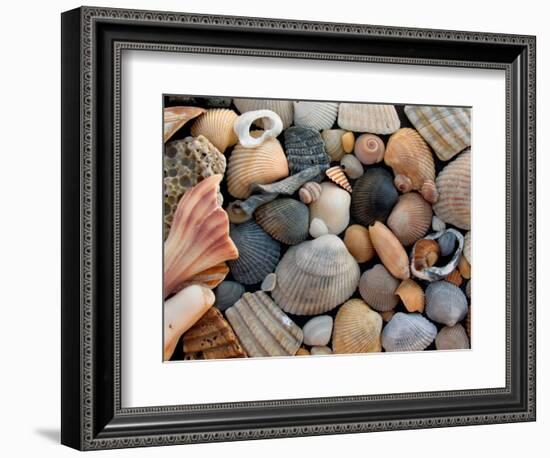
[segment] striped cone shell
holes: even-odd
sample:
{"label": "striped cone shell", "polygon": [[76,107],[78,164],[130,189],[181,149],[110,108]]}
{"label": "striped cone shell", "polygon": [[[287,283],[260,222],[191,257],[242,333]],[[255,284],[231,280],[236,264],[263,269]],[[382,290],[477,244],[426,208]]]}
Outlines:
{"label": "striped cone shell", "polygon": [[328,178],[335,183],[347,191],[351,193],[352,192],[352,188],[346,176],[342,167],[338,166],[334,166],[325,171],[325,173]]}
{"label": "striped cone shell", "polygon": [[195,137],[199,135],[205,136],[220,152],[224,153],[227,148],[236,144],[238,140],[233,128],[234,123],[238,116],[234,111],[229,109],[218,108],[216,109],[209,109],[194,122],[191,128],[191,135]]}
{"label": "striped cone shell", "polygon": [[338,112],[338,103],[324,102],[299,101],[294,103],[294,123],[296,126],[312,128],[318,131],[331,128],[335,122]]}
{"label": "striped cone shell", "polygon": [[255,218],[257,223],[270,235],[275,239],[288,245],[294,245],[303,241],[308,237],[309,223],[309,209],[304,203],[290,198],[281,198],[265,204],[258,208],[255,212]]}
{"label": "striped cone shell", "polygon": [[395,108],[393,105],[368,104],[364,103],[341,103],[339,108],[338,119],[338,126],[343,129],[355,132],[367,132],[377,134],[390,134],[396,131],[400,126],[400,121]]}
{"label": "striped cone shell", "polygon": [[425,349],[432,343],[435,338],[437,333],[437,329],[435,325],[418,313],[407,313],[398,312],[389,321],[382,331],[381,340],[383,348],[388,352],[411,351],[420,351]]}
{"label": "striped cone shell", "polygon": [[360,278],[359,287],[359,291],[362,298],[375,310],[382,312],[391,310],[399,303],[399,298],[396,294],[396,290],[401,282],[392,276],[382,264],[377,264],[370,269],[365,271]]}
{"label": "striped cone shell", "polygon": [[398,199],[398,194],[393,184],[391,175],[387,170],[376,167],[370,168],[355,182],[351,202],[351,214],[355,220],[363,226],[367,227],[376,221],[385,221]]}
{"label": "striped cone shell", "polygon": [[461,324],[456,324],[453,326],[445,326],[439,331],[435,339],[436,350],[446,350],[469,349],[470,345],[469,339],[466,331]]}
{"label": "striped cone shell", "polygon": [[387,225],[404,246],[409,246],[424,236],[430,228],[432,219],[432,207],[419,193],[411,192],[400,196],[397,203],[394,207],[387,220]]}
{"label": "striped cone shell", "polygon": [[468,305],[466,297],[462,290],[452,283],[445,281],[437,281],[429,284],[425,291],[426,301],[426,313],[429,318],[434,321],[449,326],[453,326],[464,319],[467,313]]}
{"label": "striped cone shell", "polygon": [[[293,102],[288,100],[253,99],[248,99],[238,98],[233,100],[236,107],[241,114],[251,111],[264,110],[269,110],[275,112],[281,119],[284,129],[288,128],[292,124],[294,115]],[[262,120],[260,119],[255,122],[258,127],[263,128]]]}

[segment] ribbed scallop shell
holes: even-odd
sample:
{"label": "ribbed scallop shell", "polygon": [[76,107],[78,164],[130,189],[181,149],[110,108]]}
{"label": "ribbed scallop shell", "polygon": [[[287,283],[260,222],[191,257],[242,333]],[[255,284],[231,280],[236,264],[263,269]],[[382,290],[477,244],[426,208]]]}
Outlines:
{"label": "ribbed scallop shell", "polygon": [[400,121],[395,108],[393,105],[386,105],[359,103],[341,103],[339,108],[338,119],[338,125],[340,128],[356,132],[367,132],[377,134],[390,134],[396,131],[400,126]]}
{"label": "ribbed scallop shell", "polygon": [[246,285],[260,283],[266,275],[274,271],[279,261],[281,248],[279,242],[275,240],[268,234],[254,221],[248,221],[239,225],[232,225],[230,231],[230,236],[239,250],[239,255],[238,259],[228,262],[233,277],[238,281]]}
{"label": "ribbed scallop shell", "polygon": [[216,288],[215,292],[216,300],[215,305],[219,310],[223,311],[234,304],[244,293],[245,289],[240,283],[233,281],[224,281]]}
{"label": "ribbed scallop shell", "polygon": [[164,142],[168,141],[174,134],[190,120],[204,113],[206,110],[198,107],[177,106],[173,107],[166,107],[163,112],[164,116],[163,134]]}
{"label": "ribbed scallop shell", "polygon": [[227,171],[227,184],[229,193],[233,196],[241,199],[248,198],[251,193],[250,185],[257,184],[267,184],[275,182],[290,175],[287,160],[281,145],[278,140],[274,138],[270,138],[257,147],[249,148],[245,148],[239,145],[235,146],[229,160]]}
{"label": "ribbed scallop shell", "polygon": [[445,326],[440,330],[435,339],[436,350],[446,350],[469,349],[470,345],[469,339],[466,331],[461,324],[457,324],[451,327]]}
{"label": "ribbed scallop shell", "polygon": [[233,110],[220,108],[218,109],[209,109],[194,122],[191,128],[191,136],[204,135],[220,152],[224,153],[227,148],[237,143],[237,137],[232,127],[238,116]]}
{"label": "ribbed scallop shell", "polygon": [[437,216],[447,223],[452,224],[461,229],[470,230],[471,212],[471,154],[469,149],[459,155],[442,170],[437,177],[436,181],[436,185],[439,196],[439,200],[433,206],[434,211]]}
{"label": "ribbed scallop shell", "polygon": [[376,312],[371,309],[366,303],[359,299],[351,299],[342,305],[338,311],[335,318],[332,342],[333,353],[342,354],[381,352],[380,334],[382,329],[382,317]]}
{"label": "ribbed scallop shell", "polygon": [[353,294],[359,282],[360,272],[358,264],[347,250],[341,239],[334,235],[328,234],[313,240],[304,242],[288,249],[276,269],[277,279],[277,286],[272,292],[272,296],[280,307],[286,312],[301,315],[316,315],[329,311],[345,301]]}
{"label": "ribbed scallop shell", "polygon": [[378,221],[369,227],[369,234],[372,243],[378,256],[388,271],[395,277],[402,280],[409,278],[410,273],[407,253],[395,235],[382,223]]}
{"label": "ribbed scallop shell", "polygon": [[362,134],[356,139],[354,147],[354,154],[362,164],[369,165],[383,161],[385,150],[385,145],[381,138],[373,134]]}
{"label": "ribbed scallop shell", "polygon": [[437,281],[429,284],[425,291],[426,301],[426,313],[429,318],[436,322],[449,326],[453,326],[465,318],[468,308],[467,300],[462,290],[450,282],[442,281]]}
{"label": "ribbed scallop shell", "polygon": [[346,131],[341,129],[326,129],[321,132],[321,136],[325,144],[325,149],[327,153],[330,157],[331,161],[338,161],[346,154],[343,148],[342,138]]}
{"label": "ribbed scallop shell", "polygon": [[312,128],[318,131],[331,128],[335,122],[338,112],[338,103],[322,102],[299,101],[294,103],[294,122],[295,126]]}
{"label": "ribbed scallop shell", "polygon": [[[241,114],[251,111],[264,110],[269,110],[275,112],[281,119],[284,130],[292,124],[294,115],[293,102],[288,100],[251,99],[234,99],[234,103],[236,107]],[[260,118],[256,123],[259,127],[264,127]]]}
{"label": "ribbed scallop shell", "polygon": [[399,301],[399,297],[395,293],[400,283],[396,278],[394,278],[382,264],[377,264],[370,269],[365,271],[360,278],[359,287],[359,291],[362,298],[375,310],[382,312],[388,311],[394,308]]}
{"label": "ribbed scallop shell", "polygon": [[351,214],[356,221],[366,227],[376,221],[385,221],[398,199],[398,193],[393,184],[391,175],[388,171],[381,168],[374,167],[369,169],[355,182],[352,195],[351,208]]}
{"label": "ribbed scallop shell", "polygon": [[270,235],[277,240],[288,245],[294,245],[303,241],[307,238],[309,227],[309,210],[307,206],[301,202],[290,198],[281,198],[265,204],[258,208],[255,212],[255,218],[257,223]]}
{"label": "ribbed scallop shell", "polygon": [[412,279],[406,279],[401,282],[399,286],[395,291],[395,294],[400,298],[408,312],[417,312],[421,313],[424,311],[425,303],[425,297],[424,292],[420,286]]}
{"label": "ribbed scallop shell", "polygon": [[463,255],[471,266],[472,263],[471,260],[471,231],[469,231],[465,234],[464,238],[464,242]]}
{"label": "ribbed scallop shell", "polygon": [[333,166],[326,170],[325,175],[332,181],[347,191],[351,193],[352,192],[352,188],[346,176],[342,167],[338,166]]}
{"label": "ribbed scallop shell", "polygon": [[[314,129],[294,126],[285,130],[284,134],[286,155],[287,154],[289,168],[292,175],[316,165],[326,166],[327,169],[330,164],[330,159],[325,150],[324,143],[319,132]],[[315,181],[319,181],[323,177],[319,176]]]}
{"label": "ribbed scallop shell", "polygon": [[348,250],[356,260],[357,262],[362,263],[369,261],[374,257],[375,251],[371,241],[368,229],[360,225],[355,224],[349,226],[346,230],[344,237],[344,242]]}
{"label": "ribbed scallop shell", "polygon": [[305,204],[309,204],[318,200],[321,195],[322,189],[320,184],[316,182],[307,182],[300,188],[299,193],[299,197],[301,201]]}
{"label": "ribbed scallop shell", "polygon": [[388,352],[411,351],[420,351],[425,349],[432,343],[435,338],[437,333],[437,329],[435,325],[418,313],[407,313],[397,312],[391,319],[383,329],[381,337],[382,346]]}
{"label": "ribbed scallop shell", "polygon": [[345,174],[351,179],[358,179],[363,175],[364,171],[363,167],[360,161],[352,154],[345,154],[340,161],[340,165],[344,171]]}
{"label": "ribbed scallop shell", "polygon": [[388,217],[387,222],[388,226],[404,246],[409,246],[425,235],[430,228],[432,219],[432,207],[422,196],[415,192],[411,192],[400,196],[397,203]]}
{"label": "ribbed scallop shell", "polygon": [[303,332],[277,305],[266,293],[259,291],[254,293],[245,293],[235,305],[226,310],[226,316],[238,337],[248,356],[253,357],[278,356],[294,356],[303,342]]}

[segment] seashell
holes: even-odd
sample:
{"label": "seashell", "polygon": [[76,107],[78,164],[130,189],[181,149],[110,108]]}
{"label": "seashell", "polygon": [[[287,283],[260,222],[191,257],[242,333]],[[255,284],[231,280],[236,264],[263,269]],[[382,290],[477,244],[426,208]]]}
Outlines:
{"label": "seashell", "polygon": [[273,298],[285,312],[301,315],[316,315],[324,313],[341,304],[353,294],[359,282],[360,272],[358,264],[349,253],[341,239],[334,235],[328,234],[289,248],[276,268],[277,284],[272,293]]}
{"label": "seashell", "polygon": [[340,160],[340,165],[346,174],[350,179],[358,179],[363,175],[364,171],[363,167],[359,160],[355,156],[351,154],[347,154]]}
{"label": "seashell", "polygon": [[338,119],[338,126],[343,129],[349,130],[355,132],[368,132],[376,134],[390,134],[396,131],[400,126],[400,121],[394,105],[371,104],[361,103],[341,103],[339,108]]}
{"label": "seashell", "polygon": [[437,241],[439,245],[439,249],[442,256],[446,256],[450,255],[454,251],[456,244],[456,238],[453,233],[447,232],[439,237]]}
{"label": "seashell", "polygon": [[183,336],[184,360],[213,359],[244,358],[246,354],[232,329],[219,310],[215,308],[210,308]]}
{"label": "seashell", "polygon": [[359,299],[351,299],[342,305],[338,311],[335,318],[332,342],[334,353],[341,354],[360,353],[381,352],[380,334],[382,329],[382,319],[381,315],[371,309],[366,303]]}
{"label": "seashell", "polygon": [[295,356],[309,356],[311,355],[309,351],[305,348],[304,347],[300,347],[296,353]]}
{"label": "seashell", "polygon": [[311,354],[312,356],[329,355],[333,354],[333,353],[330,347],[326,346],[315,346],[311,348]]}
{"label": "seashell", "polygon": [[382,223],[378,221],[369,227],[369,235],[376,252],[382,262],[388,271],[395,277],[402,280],[409,278],[410,274],[407,254],[399,241],[391,231]]}
{"label": "seashell", "polygon": [[210,289],[217,287],[225,278],[229,272],[229,268],[225,262],[223,262],[202,271],[196,274],[190,278],[179,285],[177,290],[181,289],[188,286],[195,284],[199,284],[204,286]]}
{"label": "seashell", "polygon": [[312,128],[318,131],[325,129],[330,129],[333,125],[336,119],[338,112],[338,103],[324,102],[298,101],[294,103],[294,123],[296,126],[303,127]]}
{"label": "seashell", "polygon": [[447,281],[459,287],[462,285],[463,279],[458,270],[459,269],[454,269],[450,274],[445,277],[445,281]]}
{"label": "seashell", "polygon": [[329,234],[329,230],[325,223],[319,218],[313,218],[310,224],[309,233],[313,238],[317,238],[323,235]]}
{"label": "seashell", "polygon": [[274,271],[279,261],[281,248],[279,242],[275,240],[269,235],[254,221],[248,221],[239,225],[232,225],[229,234],[237,247],[239,252],[239,258],[228,262],[232,274],[235,279],[241,283],[248,285],[259,283],[264,279],[266,275]]}
{"label": "seashell", "polygon": [[425,349],[432,343],[435,338],[437,333],[437,329],[435,325],[418,313],[407,313],[397,312],[391,319],[382,331],[381,340],[382,346],[387,352],[410,351],[420,351]]}
{"label": "seashell", "polygon": [[261,290],[265,292],[270,292],[275,288],[276,284],[276,274],[274,273],[269,273],[264,279],[261,284]]}
{"label": "seashell", "polygon": [[265,231],[275,239],[288,245],[294,245],[305,240],[308,236],[309,224],[309,209],[305,204],[297,200],[289,198],[281,198],[265,204],[258,208],[254,213],[256,221]]}
{"label": "seashell", "polygon": [[236,145],[229,159],[227,174],[227,184],[229,193],[236,198],[248,198],[252,192],[251,187],[254,184],[267,184],[275,182],[290,175],[287,160],[281,145],[278,140],[274,138],[270,138],[264,142],[259,146],[252,148],[246,148],[240,145]]}
{"label": "seashell", "polygon": [[393,309],[399,301],[399,297],[394,293],[399,285],[399,281],[392,276],[382,264],[377,264],[370,269],[365,271],[362,275],[359,282],[359,292],[361,296],[374,310],[382,312]]}
{"label": "seashell", "polygon": [[352,188],[346,176],[342,167],[338,166],[333,166],[325,171],[326,176],[332,181],[350,193],[352,192]]}
{"label": "seashell", "polygon": [[348,250],[356,260],[357,262],[362,263],[369,261],[374,257],[375,251],[371,241],[368,229],[360,225],[355,224],[348,227],[346,230],[344,237],[344,242]]}
{"label": "seashell", "polygon": [[[281,133],[283,129],[281,118],[274,112],[270,110],[257,110],[246,112],[238,116],[234,122],[233,129],[240,145],[245,148],[249,148],[258,147],[268,139],[277,137]],[[253,123],[260,119],[262,120],[262,124],[264,129],[260,135],[252,136],[250,130]]]}
{"label": "seashell", "polygon": [[354,191],[352,195],[351,210],[351,214],[356,221],[366,227],[376,221],[385,221],[397,201],[398,197],[397,191],[393,185],[391,176],[389,172],[381,168],[369,168],[357,181],[354,186]]}
{"label": "seashell", "polygon": [[471,231],[469,231],[465,234],[464,238],[464,242],[463,255],[468,263],[471,265]]}
{"label": "seashell", "polygon": [[181,336],[199,320],[213,304],[215,300],[213,292],[209,289],[199,285],[192,285],[182,290],[164,302],[164,348],[163,352],[165,361],[170,359]]}
{"label": "seashell", "polygon": [[470,150],[467,150],[443,168],[437,177],[436,181],[436,185],[439,196],[439,200],[433,206],[434,212],[437,216],[447,223],[455,226],[461,229],[470,230],[471,209],[470,208],[471,185],[470,178],[471,156]]}
{"label": "seashell", "polygon": [[424,292],[420,286],[412,279],[405,279],[401,283],[395,291],[395,294],[400,298],[408,312],[416,312],[423,313],[425,305],[425,297]]}
{"label": "seashell", "polygon": [[420,271],[435,265],[439,258],[440,254],[440,250],[438,242],[436,240],[428,239],[422,239],[417,242],[412,253],[412,261],[411,268]]}
{"label": "seashell", "polygon": [[163,131],[164,142],[166,142],[182,127],[190,120],[204,113],[206,110],[198,107],[178,106],[173,107],[165,107],[163,111],[164,116],[163,117],[164,124],[163,125],[164,133]]}
{"label": "seashell", "polygon": [[226,310],[226,317],[237,335],[248,356],[252,357],[273,356],[292,356],[297,352],[303,341],[303,332],[277,305],[267,294],[261,291],[253,293],[246,293],[231,307]]}
{"label": "seashell", "polygon": [[471,110],[467,108],[453,107],[421,106],[405,106],[404,110],[406,115],[419,133],[432,148],[440,160],[445,161],[449,160],[462,151],[470,146],[471,142]]}
{"label": "seashell", "polygon": [[362,164],[368,165],[377,163],[382,161],[384,157],[385,146],[381,138],[373,134],[362,134],[356,139],[354,147],[354,154]]}
{"label": "seashell", "polygon": [[224,311],[235,303],[245,293],[245,289],[240,283],[233,281],[223,281],[217,288],[215,292],[216,300],[215,305],[219,310]]}
{"label": "seashell", "polygon": [[229,237],[229,224],[227,214],[220,207],[217,200],[217,191],[223,175],[214,175],[205,179],[185,193],[178,205],[171,228],[165,243],[164,252],[164,298],[174,291],[182,284],[194,276],[224,261],[236,259],[239,254],[235,245]]}
{"label": "seashell", "polygon": [[467,300],[462,290],[450,282],[442,281],[437,281],[429,284],[425,291],[426,299],[426,315],[433,321],[449,326],[453,326],[464,319],[466,315],[468,307]]}
{"label": "seashell", "polygon": [[314,181],[305,183],[300,189],[299,192],[299,197],[301,201],[305,204],[309,204],[316,201],[321,196],[322,189],[320,184]]}
{"label": "seashell", "polygon": [[384,322],[389,322],[391,319],[395,314],[395,310],[391,309],[393,310],[391,310],[384,312],[380,312],[380,316],[381,315]]}
{"label": "seashell", "polygon": [[322,191],[319,199],[309,205],[310,215],[310,220],[317,218],[321,219],[326,225],[330,234],[338,234],[345,230],[349,223],[351,198],[350,194],[335,184],[330,182],[323,182],[321,185]]}
{"label": "seashell", "polygon": [[348,154],[353,152],[355,141],[355,136],[353,132],[346,132],[342,137],[341,139],[344,152]]}
{"label": "seashell", "polygon": [[322,316],[317,316],[309,320],[303,327],[304,344],[312,346],[324,346],[328,345],[332,334],[333,324],[333,317],[326,315],[320,315]]}
{"label": "seashell", "polygon": [[466,284],[465,292],[467,297],[470,298],[471,298],[471,280],[468,280]]}
{"label": "seashell", "polygon": [[[311,128],[299,127],[294,126],[285,130],[284,136],[285,142],[285,148],[287,156],[289,168],[292,175],[296,174],[305,169],[318,165],[328,168],[330,164],[330,159],[325,150],[324,143],[319,132]],[[320,181],[322,177],[320,176],[314,181]]]}
{"label": "seashell", "polygon": [[402,128],[392,135],[388,141],[384,158],[385,163],[392,168],[395,176],[394,183],[401,193],[406,193],[415,190],[419,191],[427,202],[433,203],[439,200],[434,182],[435,178],[435,169],[433,156],[429,147],[419,134],[414,129],[408,128]]}
{"label": "seashell", "polygon": [[440,232],[445,230],[446,228],[446,224],[438,217],[434,215],[432,218],[432,230],[436,232]]}
{"label": "seashell", "polygon": [[470,345],[467,333],[463,326],[460,323],[453,326],[445,326],[440,330],[435,339],[436,350],[446,350],[469,349]]}
{"label": "seashell", "polygon": [[196,120],[191,127],[191,135],[195,137],[201,135],[205,136],[222,154],[227,148],[237,143],[237,137],[233,129],[233,126],[238,117],[234,110],[220,108],[209,109]]}
{"label": "seashell", "polygon": [[412,192],[400,196],[397,203],[388,217],[387,222],[388,226],[404,246],[409,246],[424,236],[429,230],[432,220],[432,209],[430,204],[418,193]]}
{"label": "seashell", "polygon": [[461,256],[458,263],[458,268],[461,275],[464,279],[470,279],[471,277],[471,267],[470,265],[464,256]]}
{"label": "seashell", "polygon": [[[252,111],[265,110],[269,110],[277,114],[280,118],[284,129],[288,128],[292,124],[294,115],[293,102],[288,100],[253,99],[234,99],[234,103],[236,107],[241,114]],[[262,117],[255,121],[255,124],[261,128],[264,128]]]}
{"label": "seashell", "polygon": [[324,142],[326,151],[332,161],[338,161],[346,154],[343,148],[342,139],[346,131],[341,129],[326,129],[321,132],[321,136]]}

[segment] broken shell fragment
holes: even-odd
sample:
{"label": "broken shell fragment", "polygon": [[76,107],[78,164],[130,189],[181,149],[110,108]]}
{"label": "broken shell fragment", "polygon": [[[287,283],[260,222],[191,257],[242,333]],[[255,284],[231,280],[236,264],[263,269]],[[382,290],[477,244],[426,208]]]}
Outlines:
{"label": "broken shell fragment", "polygon": [[[280,118],[284,129],[288,128],[293,123],[293,102],[286,100],[258,99],[234,99],[234,103],[238,111],[242,114],[253,111],[268,110],[277,114]],[[253,122],[259,127],[265,129],[263,118],[258,118]]]}
{"label": "broken shell fragment", "polygon": [[[270,110],[257,110],[255,111],[249,111],[242,114],[235,119],[233,128],[239,143],[242,147],[247,148],[257,147],[258,146],[268,139],[277,137],[283,131],[283,125],[280,117],[274,112]],[[250,135],[250,130],[253,123],[261,119],[264,130],[260,135],[255,137]]]}
{"label": "broken shell fragment", "polygon": [[310,224],[309,233],[313,238],[317,238],[323,235],[329,234],[329,230],[325,223],[319,218],[313,218]]}
{"label": "broken shell fragment", "polygon": [[416,312],[423,313],[425,305],[425,299],[424,292],[420,286],[412,279],[405,279],[401,283],[395,291],[395,294],[400,298],[408,312]]}
{"label": "broken shell fragment", "polygon": [[178,106],[172,107],[164,107],[164,142],[166,142],[182,127],[190,120],[204,113],[206,110],[198,107]]}
{"label": "broken shell fragment", "polygon": [[265,292],[270,292],[275,288],[276,284],[276,275],[275,273],[271,273],[266,276],[262,282],[261,286],[261,290]]}

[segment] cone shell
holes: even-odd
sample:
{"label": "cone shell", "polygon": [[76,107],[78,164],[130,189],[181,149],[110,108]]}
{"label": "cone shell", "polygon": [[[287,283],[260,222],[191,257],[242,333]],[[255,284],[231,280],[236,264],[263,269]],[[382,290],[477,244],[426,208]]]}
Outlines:
{"label": "cone shell", "polygon": [[384,349],[389,352],[408,351],[420,351],[425,349],[432,343],[435,338],[437,333],[437,329],[435,325],[418,313],[407,313],[397,312],[391,319],[382,331],[381,341]]}
{"label": "cone shell", "polygon": [[382,317],[376,312],[371,309],[366,303],[359,299],[351,299],[344,304],[339,309],[335,319],[332,343],[334,353],[340,354],[381,352],[380,334],[382,329]]}
{"label": "cone shell", "polygon": [[294,103],[294,122],[295,126],[312,128],[318,131],[331,128],[335,122],[338,112],[338,103],[322,102],[299,101]]}
{"label": "cone shell", "polygon": [[430,228],[432,220],[432,207],[420,194],[412,192],[400,196],[397,203],[394,207],[387,220],[388,226],[404,246],[409,246],[424,236]]}
{"label": "cone shell", "polygon": [[400,298],[408,312],[416,312],[423,313],[425,305],[425,297],[424,292],[420,286],[412,279],[407,279],[402,281],[398,288],[395,290],[395,294]]}
{"label": "cone shell", "polygon": [[164,142],[166,142],[182,127],[190,120],[204,113],[206,110],[198,107],[176,106],[174,107],[166,107],[163,112],[164,114]]}
{"label": "cone shell", "polygon": [[366,227],[376,221],[385,221],[397,201],[398,197],[397,191],[393,185],[391,176],[388,171],[381,168],[369,168],[355,183],[352,196],[351,209],[351,214],[356,221]]}
{"label": "cone shell", "polygon": [[446,350],[469,349],[470,345],[469,339],[466,331],[461,324],[457,324],[451,327],[447,326],[443,327],[436,336],[435,343],[437,350]]}
{"label": "cone shell", "polygon": [[371,165],[382,161],[384,157],[385,147],[384,143],[380,137],[372,134],[362,134],[356,139],[354,147],[354,154],[362,164]]}
{"label": "cone shell", "polygon": [[471,265],[471,231],[469,231],[465,234],[464,239],[464,244],[463,255],[470,265]]}
{"label": "cone shell", "polygon": [[[319,132],[314,129],[294,126],[285,130],[284,134],[285,144],[285,148],[287,155],[289,168],[292,175],[296,174],[315,165],[320,165],[328,168],[330,164],[330,158],[325,151],[324,143]],[[320,181],[320,177],[315,181]]]}
{"label": "cone shell", "polygon": [[310,213],[310,220],[312,221],[316,218],[321,219],[326,225],[331,234],[339,234],[345,230],[349,223],[350,213],[350,206],[352,199],[349,193],[335,184],[330,182],[324,182],[320,184],[322,189],[321,196],[317,200],[309,205]]}
{"label": "cone shell", "polygon": [[348,250],[356,260],[359,263],[363,263],[372,259],[375,255],[375,251],[371,241],[368,229],[360,225],[355,224],[348,227],[346,230],[344,237],[344,242]]}
{"label": "cone shell", "polygon": [[321,194],[322,190],[321,185],[316,182],[307,182],[300,188],[299,193],[300,200],[305,204],[309,204],[318,200]]}
{"label": "cone shell", "polygon": [[384,224],[377,221],[373,225],[369,227],[369,234],[376,252],[382,262],[388,271],[395,277],[402,280],[409,278],[410,274],[407,254],[399,241],[395,236]]}
{"label": "cone shell", "polygon": [[301,202],[290,198],[280,198],[259,207],[255,213],[255,218],[258,224],[270,235],[275,239],[288,245],[294,245],[303,241],[308,237],[309,223],[309,210],[307,206]]}
{"label": "cone shell", "polygon": [[338,161],[346,154],[343,148],[342,138],[346,131],[341,129],[326,129],[321,132],[321,136],[325,144],[325,149],[327,153],[330,157],[331,161]]}
{"label": "cone shell", "polygon": [[276,269],[277,279],[277,284],[272,293],[274,299],[284,311],[299,315],[317,315],[329,311],[345,301],[353,294],[359,282],[360,272],[358,264],[349,253],[341,239],[334,235],[328,234],[313,240],[304,242],[288,249]]}
{"label": "cone shell", "polygon": [[194,122],[191,128],[191,136],[204,135],[220,152],[224,153],[227,148],[237,143],[237,137],[233,130],[233,126],[238,116],[233,110],[220,108],[218,109],[209,109]]}
{"label": "cone shell", "polygon": [[392,276],[383,265],[377,264],[370,269],[365,271],[360,278],[359,287],[359,291],[362,298],[375,310],[381,312],[388,311],[394,308],[399,301],[399,297],[395,293],[400,283],[397,279]]}
{"label": "cone shell", "polygon": [[468,308],[467,300],[462,290],[453,284],[445,281],[438,281],[429,284],[425,292],[426,298],[426,313],[429,318],[434,321],[449,326],[453,326],[465,318]]}
{"label": "cone shell", "polygon": [[[293,101],[283,100],[255,99],[234,99],[234,103],[236,107],[241,114],[251,111],[264,110],[269,110],[275,112],[281,119],[284,130],[292,124],[294,115],[293,105]],[[261,128],[264,128],[262,120],[261,118],[256,121],[256,125]]]}
{"label": "cone shell", "polygon": [[325,174],[330,180],[338,185],[350,193],[352,192],[352,188],[346,176],[342,167],[338,166],[334,166],[326,170]]}
{"label": "cone shell", "polygon": [[470,179],[471,159],[471,154],[469,149],[459,155],[440,172],[436,180],[436,185],[439,195],[439,199],[433,207],[435,214],[445,222],[453,225],[461,229],[470,230],[471,210],[471,183]]}
{"label": "cone shell", "polygon": [[351,179],[358,179],[363,175],[364,171],[363,167],[359,160],[355,156],[351,154],[347,154],[340,160],[340,165],[344,171],[345,174]]}
{"label": "cone shell", "polygon": [[222,281],[215,291],[216,300],[215,305],[219,310],[224,311],[235,303],[245,293],[245,289],[240,283],[233,281]]}
{"label": "cone shell", "polygon": [[368,132],[376,134],[390,134],[396,131],[400,126],[400,121],[395,108],[393,105],[385,105],[354,103],[341,103],[339,108],[338,119],[338,126],[343,129],[358,132]]}
{"label": "cone shell", "polygon": [[278,356],[291,356],[296,354],[303,341],[303,332],[277,305],[266,293],[259,291],[254,293],[245,293],[237,303],[226,311],[226,316],[238,337],[248,356],[253,357]]}

